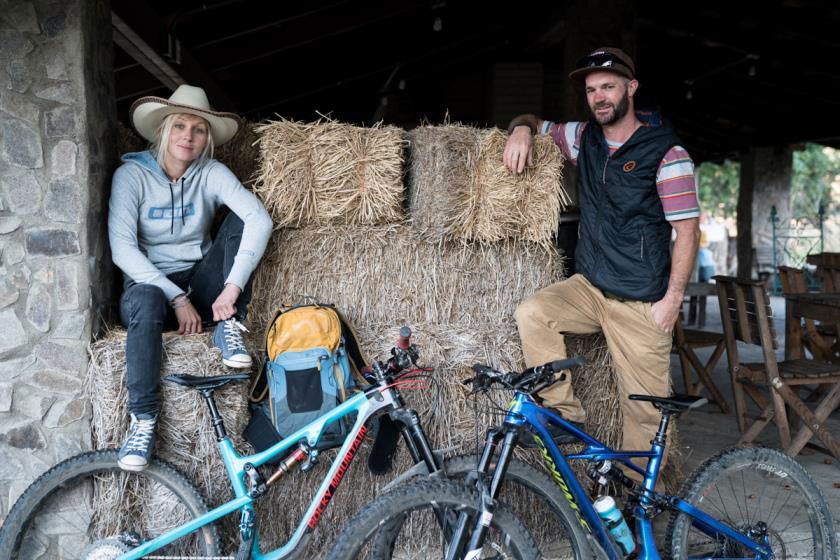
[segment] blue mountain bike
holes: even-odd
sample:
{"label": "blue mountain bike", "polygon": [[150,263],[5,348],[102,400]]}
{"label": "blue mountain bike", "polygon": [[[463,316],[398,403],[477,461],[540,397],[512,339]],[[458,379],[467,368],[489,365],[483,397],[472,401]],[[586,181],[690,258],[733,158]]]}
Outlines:
{"label": "blue mountain bike", "polygon": [[[838,557],[833,519],[821,493],[809,474],[796,461],[776,450],[757,447],[728,448],[701,464],[685,483],[677,497],[655,491],[666,442],[667,429],[672,416],[706,403],[706,399],[690,396],[660,397],[630,394],[629,399],[649,402],[663,414],[650,451],[615,451],[544,407],[539,406],[532,396],[554,382],[556,374],[584,363],[577,358],[554,362],[519,373],[503,373],[482,365],[474,365],[475,377],[467,381],[478,394],[497,384],[516,392],[501,425],[488,430],[482,455],[466,484],[479,492],[481,508],[478,515],[460,515],[445,532],[445,559],[481,559],[485,536],[498,504],[498,492],[505,481],[514,448],[522,436],[534,439],[566,503],[552,508],[555,515],[562,517],[565,534],[557,534],[557,540],[568,542],[564,556],[576,558],[638,559],[652,560],[660,558],[654,538],[653,519],[667,511],[670,515],[666,540],[667,558],[766,559],[805,558],[816,560],[832,560]],[[332,558],[391,558],[393,541],[407,519],[406,506],[386,494],[365,507],[338,538],[340,548]],[[624,550],[594,508],[589,495],[573,473],[568,461],[586,461],[596,494],[606,495],[609,488],[621,487],[625,498],[624,517],[635,529],[633,549]],[[551,438],[548,428],[554,425],[573,435],[586,446],[581,452],[563,454]],[[631,459],[646,460],[646,469],[639,468]],[[641,484],[626,476],[629,471],[637,474]],[[424,499],[435,501],[432,491]]]}
{"label": "blue mountain bike", "polygon": [[[239,513],[239,543],[235,559],[273,560],[306,555],[307,541],[333,498],[375,419],[389,418],[401,433],[413,460],[428,472],[438,472],[444,463],[434,454],[416,412],[406,407],[399,390],[402,383],[417,383],[409,377],[418,375],[416,347],[410,343],[410,330],[405,326],[388,362],[375,362],[366,377],[370,384],[337,407],[263,452],[245,457],[235,452],[214,399],[214,392],[225,385],[250,379],[247,374],[200,377],[188,375],[167,375],[166,381],[200,392],[209,408],[219,448],[235,498],[211,510],[190,480],[170,464],[155,458],[143,472],[124,472],[117,466],[117,449],[93,451],[72,457],[46,472],[28,487],[11,509],[0,531],[0,559],[132,560],[136,559],[229,558],[220,556],[222,547],[216,522],[230,514]],[[258,528],[271,520],[258,520],[254,502],[266,496],[268,488],[296,467],[307,471],[318,459],[318,443],[330,426],[346,417],[354,424],[318,488],[302,520],[284,547],[262,553]],[[501,510],[492,525],[488,546],[498,543],[514,557],[525,560],[537,555],[536,545],[514,515]],[[478,495],[462,485],[436,486],[444,494],[432,510],[432,530],[445,526],[444,520],[454,517],[452,512],[478,512]],[[280,458],[279,466],[270,465]]]}

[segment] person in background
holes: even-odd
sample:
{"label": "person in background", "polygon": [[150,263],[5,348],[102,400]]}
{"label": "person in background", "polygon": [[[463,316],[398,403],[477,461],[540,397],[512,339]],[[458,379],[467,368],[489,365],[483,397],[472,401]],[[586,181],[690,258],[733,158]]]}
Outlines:
{"label": "person in background", "polygon": [[716,273],[716,267],[713,255],[709,247],[708,237],[705,231],[701,230],[700,237],[698,255],[697,259],[698,263],[698,281],[702,283],[709,282]]}
{"label": "person in background", "polygon": [[[213,111],[203,89],[183,84],[167,99],[143,96],[130,107],[131,120],[138,133],[152,144],[148,150],[122,155],[122,164],[114,174],[109,207],[108,230],[113,261],[123,272],[124,290],[120,303],[120,318],[128,330],[126,346],[128,405],[131,421],[129,432],[119,454],[120,468],[136,472],[145,469],[153,453],[155,425],[160,408],[159,385],[163,329],[175,327],[181,336],[202,332],[204,322],[216,322],[212,343],[221,349],[223,364],[235,368],[249,368],[252,362],[241,335],[251,293],[251,276],[264,251],[272,229],[272,220],[258,199],[246,190],[226,166],[212,158],[214,148],[230,140],[238,131],[239,119],[235,114]],[[216,213],[222,205],[231,210],[212,240],[210,231]]]}
{"label": "person in background", "polygon": [[[577,166],[581,219],[576,253],[577,272],[567,280],[551,285],[522,302],[514,312],[528,368],[566,357],[564,333],[585,334],[603,331],[616,367],[624,429],[622,448],[635,450],[648,449],[657,429],[660,416],[651,404],[627,399],[633,393],[662,396],[669,395],[671,331],[679,313],[688,280],[694,268],[699,234],[697,201],[693,162],[668,123],[655,114],[636,111],[634,97],[639,87],[634,61],[620,49],[607,47],[597,49],[581,59],[569,77],[583,84],[592,119],[587,122],[552,122],[527,114],[512,119],[502,162],[512,172],[520,174],[533,159],[534,134],[549,134],[566,159]],[[558,375],[554,384],[540,393],[543,403],[574,423],[584,423],[585,413],[572,388],[570,371]],[[558,442],[568,441],[568,435],[558,430],[553,434]],[[672,254],[669,249],[673,231],[676,235]]]}

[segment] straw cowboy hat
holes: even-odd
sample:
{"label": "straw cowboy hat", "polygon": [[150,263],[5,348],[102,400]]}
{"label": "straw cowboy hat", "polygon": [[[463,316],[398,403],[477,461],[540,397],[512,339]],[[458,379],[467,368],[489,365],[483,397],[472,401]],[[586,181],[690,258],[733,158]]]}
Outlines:
{"label": "straw cowboy hat", "polygon": [[219,146],[230,140],[238,131],[240,120],[236,114],[232,113],[212,111],[207,96],[202,88],[186,85],[180,85],[168,99],[158,97],[148,96],[137,99],[130,108],[130,119],[138,133],[144,138],[150,142],[154,141],[156,132],[161,123],[166,116],[176,113],[187,113],[201,117],[209,122],[215,146]]}

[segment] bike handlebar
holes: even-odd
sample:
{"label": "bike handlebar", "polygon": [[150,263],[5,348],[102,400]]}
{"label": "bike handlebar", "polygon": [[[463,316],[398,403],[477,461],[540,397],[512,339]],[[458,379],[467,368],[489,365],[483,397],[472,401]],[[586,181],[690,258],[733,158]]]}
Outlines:
{"label": "bike handlebar", "polygon": [[524,390],[528,392],[540,383],[553,381],[554,374],[575,367],[579,367],[585,364],[585,359],[580,356],[554,361],[519,372],[503,373],[488,366],[480,364],[473,364],[472,369],[477,373],[475,377],[464,380],[464,384],[473,385],[473,392],[480,392],[488,390],[493,384],[499,384],[505,387],[516,390]]}
{"label": "bike handlebar", "polygon": [[400,328],[398,339],[395,346],[391,350],[391,357],[384,363],[380,361],[374,362],[368,371],[363,372],[364,377],[372,384],[386,381],[393,376],[416,365],[419,355],[416,347],[411,342],[412,331],[407,325]]}

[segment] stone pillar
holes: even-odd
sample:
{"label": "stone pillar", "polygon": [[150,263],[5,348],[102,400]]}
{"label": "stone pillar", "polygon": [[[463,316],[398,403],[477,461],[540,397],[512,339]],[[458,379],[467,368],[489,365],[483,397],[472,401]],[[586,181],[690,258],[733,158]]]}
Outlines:
{"label": "stone pillar", "polygon": [[[775,206],[777,213],[777,228],[788,230],[791,212],[790,204],[793,164],[793,151],[791,146],[778,146],[774,147],[754,147],[741,159],[741,176],[738,213],[738,277],[754,277],[757,272],[769,271],[772,267],[774,251],[773,242],[773,225],[771,219],[772,208]],[[749,208],[750,216],[744,215]],[[742,233],[749,232],[749,236]],[[785,264],[781,261],[776,264]]]}
{"label": "stone pillar", "polygon": [[91,285],[109,286],[104,223],[112,161],[115,114],[109,3],[105,0],[30,1],[0,0],[0,326],[0,483],[0,520],[26,485],[52,465],[89,447],[89,407],[82,390],[87,364],[86,349],[99,308],[110,294]]}

